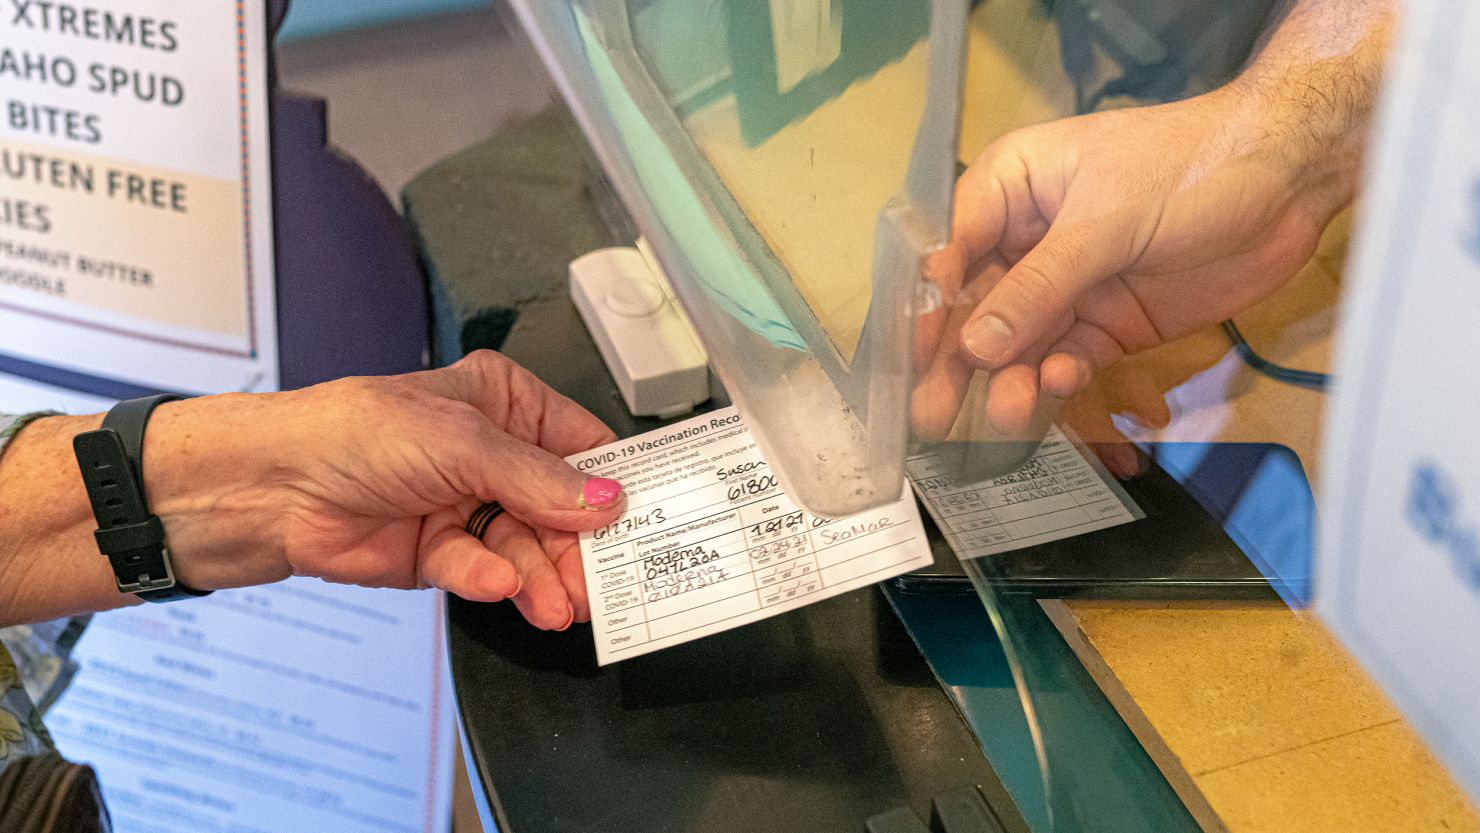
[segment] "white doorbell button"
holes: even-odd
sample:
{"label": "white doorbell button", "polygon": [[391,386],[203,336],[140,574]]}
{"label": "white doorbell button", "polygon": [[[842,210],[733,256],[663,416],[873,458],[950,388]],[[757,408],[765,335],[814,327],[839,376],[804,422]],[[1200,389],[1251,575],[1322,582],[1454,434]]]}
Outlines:
{"label": "white doorbell button", "polygon": [[669,418],[687,413],[711,396],[706,354],[650,264],[635,247],[614,247],[591,252],[570,263],[570,294],[632,414]]}

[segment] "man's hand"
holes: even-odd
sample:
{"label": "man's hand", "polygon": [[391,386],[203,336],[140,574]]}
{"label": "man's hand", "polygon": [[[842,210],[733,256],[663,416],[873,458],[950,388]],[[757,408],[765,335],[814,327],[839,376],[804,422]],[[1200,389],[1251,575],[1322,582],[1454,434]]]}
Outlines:
{"label": "man's hand", "polygon": [[[162,518],[179,580],[201,589],[235,587],[307,574],[335,582],[398,588],[438,587],[479,602],[512,598],[531,624],[556,630],[590,617],[576,532],[605,525],[621,514],[622,492],[614,481],[586,478],[560,458],[614,440],[612,433],[590,414],[499,354],[480,351],[449,368],[388,378],[354,378],[281,394],[215,396],[162,405],[145,435],[144,474],[151,509]],[[6,512],[29,509],[27,494],[43,497],[57,517],[34,517],[18,547],[0,546],[0,572],[35,613],[3,611],[9,592],[0,597],[0,620],[29,619],[106,605],[112,578],[91,540],[92,521],[70,451],[70,436],[96,425],[97,417],[43,419],[23,431],[0,468],[0,504]],[[470,513],[485,501],[497,501],[506,508],[480,542],[463,530]]]}
{"label": "man's hand", "polygon": [[930,262],[929,273],[951,305],[924,328],[920,349],[930,356],[914,398],[916,429],[929,438],[949,431],[974,369],[992,370],[985,410],[994,426],[1011,436],[1025,431],[1041,393],[1067,398],[1083,388],[1095,372],[1116,359],[1213,325],[1267,296],[1295,274],[1311,254],[1325,225],[1353,194],[1366,115],[1370,107],[1392,13],[1386,0],[1300,0],[1280,19],[1248,71],[1228,87],[1184,102],[1091,114],[1016,130],[989,146],[958,182],[951,242]]}

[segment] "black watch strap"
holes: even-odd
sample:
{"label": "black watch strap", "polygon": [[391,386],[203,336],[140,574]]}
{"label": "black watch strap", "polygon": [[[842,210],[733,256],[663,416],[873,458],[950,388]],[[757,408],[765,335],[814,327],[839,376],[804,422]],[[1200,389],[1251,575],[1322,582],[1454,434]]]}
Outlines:
{"label": "black watch strap", "polygon": [[142,470],[144,435],[150,415],[159,404],[181,398],[170,394],[124,401],[110,410],[100,429],[76,436],[73,444],[93,511],[99,525],[95,535],[100,551],[110,559],[120,592],[132,593],[150,602],[162,602],[207,595],[210,591],[197,591],[175,581],[161,521],[149,511]]}

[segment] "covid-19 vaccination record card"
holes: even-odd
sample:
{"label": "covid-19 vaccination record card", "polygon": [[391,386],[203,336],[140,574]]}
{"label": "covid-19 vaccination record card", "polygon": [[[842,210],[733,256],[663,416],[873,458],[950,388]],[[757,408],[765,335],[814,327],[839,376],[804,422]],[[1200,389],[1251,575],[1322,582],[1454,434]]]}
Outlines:
{"label": "covid-19 vaccination record card", "polygon": [[[580,471],[621,481],[627,494],[627,510],[615,523],[580,537],[599,664],[605,665],[753,622],[934,563],[914,497],[901,482],[901,500],[843,519],[825,519],[801,509],[787,497],[735,408],[728,408],[568,458]],[[938,461],[928,455],[911,457],[908,467],[918,493],[961,558],[978,558],[1130,522],[1145,515],[1110,476],[1055,427],[1032,457],[1012,474],[965,485],[948,484],[939,474]]]}
{"label": "covid-19 vaccination record card", "polygon": [[599,664],[605,665],[750,623],[932,564],[932,558],[915,502],[902,483],[900,501],[844,519],[824,519],[798,508],[782,490],[735,408],[727,408],[569,458],[584,473],[620,480],[627,494],[627,510],[615,523],[580,537]]}

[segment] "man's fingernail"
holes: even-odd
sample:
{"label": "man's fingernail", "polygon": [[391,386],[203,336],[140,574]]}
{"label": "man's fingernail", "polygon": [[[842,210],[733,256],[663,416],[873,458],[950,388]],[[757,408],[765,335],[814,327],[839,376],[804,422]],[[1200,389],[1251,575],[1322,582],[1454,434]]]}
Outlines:
{"label": "man's fingernail", "polygon": [[569,629],[574,622],[574,607],[567,601],[567,616],[565,620],[565,624],[560,627],[557,630],[562,632]]}
{"label": "man's fingernail", "polygon": [[614,480],[606,478],[590,478],[585,481],[581,500],[583,509],[596,510],[607,508],[619,500],[623,491],[620,483]]}
{"label": "man's fingernail", "polygon": [[1119,451],[1118,446],[1112,446],[1102,457],[1102,461],[1113,476],[1120,480],[1129,480],[1136,476],[1134,463],[1130,461]]}
{"label": "man's fingernail", "polygon": [[1008,324],[996,315],[987,315],[975,322],[965,333],[963,339],[964,346],[979,359],[988,363],[997,363],[1004,358],[1011,346],[1013,332]]}
{"label": "man's fingernail", "polygon": [[1139,477],[1145,475],[1149,470],[1151,466],[1151,459],[1147,454],[1134,446],[1136,452],[1135,461],[1135,472],[1133,477]]}
{"label": "man's fingernail", "polygon": [[1074,361],[1074,378],[1070,395],[1076,394],[1085,389],[1093,379],[1093,375],[1089,367],[1085,362],[1079,361]]}

